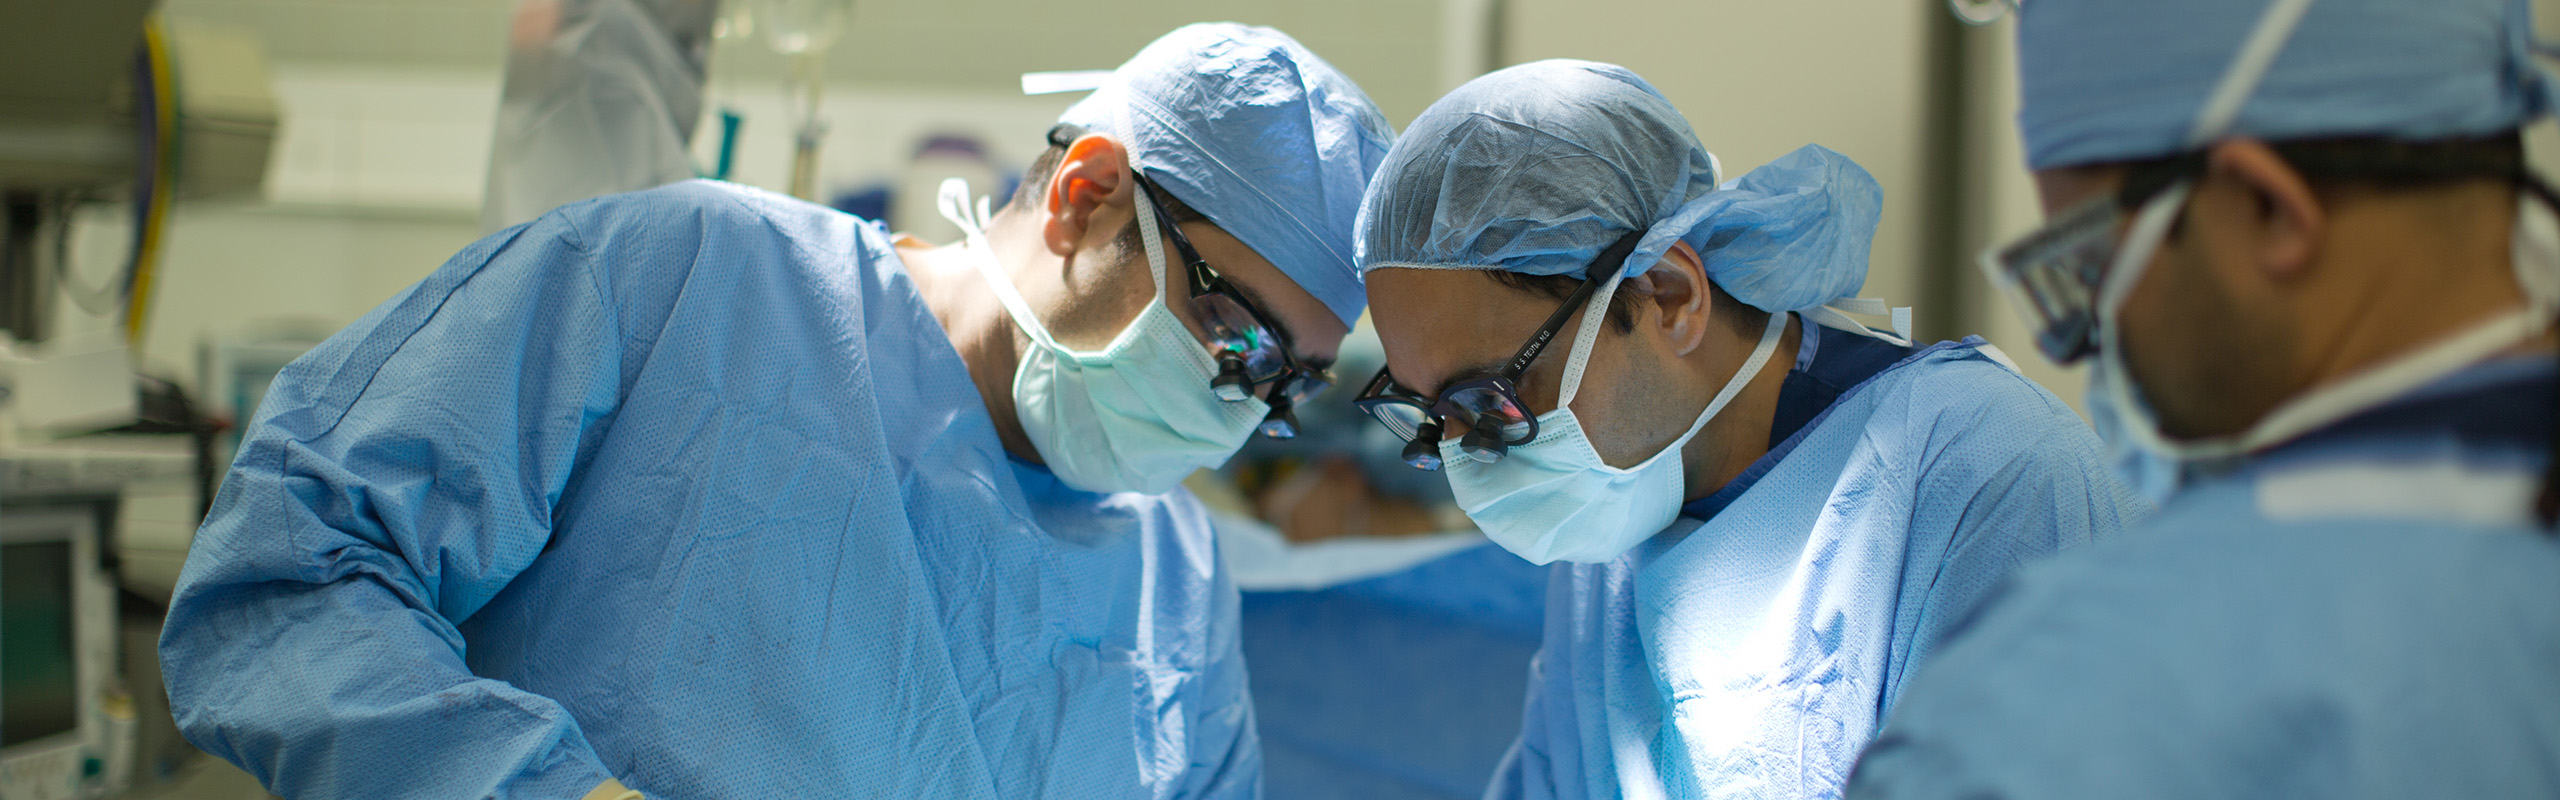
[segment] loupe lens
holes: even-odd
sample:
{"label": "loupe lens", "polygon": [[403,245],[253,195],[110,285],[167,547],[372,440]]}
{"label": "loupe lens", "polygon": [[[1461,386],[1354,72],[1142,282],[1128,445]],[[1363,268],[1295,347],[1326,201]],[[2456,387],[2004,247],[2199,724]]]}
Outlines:
{"label": "loupe lens", "polygon": [[1276,337],[1239,303],[1221,292],[1195,296],[1193,304],[1213,347],[1242,359],[1246,377],[1256,384],[1270,380],[1284,372],[1287,360]]}
{"label": "loupe lens", "polygon": [[1500,439],[1498,433],[1492,432],[1487,427],[1479,426],[1470,429],[1461,439],[1461,450],[1473,460],[1483,463],[1492,463],[1501,460],[1507,453],[1508,445]]}
{"label": "loupe lens", "polygon": [[1531,415],[1505,392],[1486,386],[1473,386],[1457,390],[1448,397],[1449,402],[1468,413],[1471,424],[1470,439],[1474,438],[1480,430],[1489,441],[1505,445],[1524,442],[1528,437]]}
{"label": "loupe lens", "polygon": [[1301,371],[1293,380],[1285,393],[1292,403],[1302,403],[1315,397],[1331,387],[1331,382],[1315,373]]}
{"label": "loupe lens", "polygon": [[1410,441],[1421,437],[1418,433],[1426,428],[1434,434],[1428,438],[1436,440],[1438,427],[1430,423],[1427,414],[1416,406],[1399,402],[1370,403],[1366,408],[1372,416],[1381,422],[1400,438]]}
{"label": "loupe lens", "polygon": [[1439,451],[1441,431],[1438,425],[1426,423],[1418,429],[1418,434],[1409,440],[1402,451],[1402,459],[1408,465],[1416,469],[1427,471],[1437,471],[1443,466]]}

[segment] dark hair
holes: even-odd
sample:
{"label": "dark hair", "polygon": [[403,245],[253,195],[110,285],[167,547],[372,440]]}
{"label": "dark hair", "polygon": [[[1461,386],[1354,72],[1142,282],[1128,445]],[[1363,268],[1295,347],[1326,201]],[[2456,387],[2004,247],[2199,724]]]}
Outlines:
{"label": "dark hair", "polygon": [[[2457,182],[2486,179],[2519,179],[2528,175],[2520,130],[2513,130],[2482,136],[2427,140],[2410,140],[2364,136],[2297,139],[2269,142],[2268,147],[2318,193],[2355,188],[2397,191],[2431,188]],[[2178,179],[2195,176],[2205,168],[2207,153],[2201,149],[2161,157],[2123,162],[2127,177],[2119,201],[2130,208]]]}
{"label": "dark hair", "polygon": [[[1584,277],[1576,275],[1529,275],[1502,270],[1490,270],[1485,273],[1502,286],[1539,295],[1558,301],[1568,298],[1584,282]],[[1736,330],[1756,332],[1767,323],[1770,313],[1743,303],[1709,280],[1712,314]],[[1620,290],[1613,295],[1606,311],[1608,321],[1622,334],[1634,331],[1634,317],[1629,298],[1631,292],[1622,281]]]}
{"label": "dark hair", "polygon": [[2481,137],[2415,141],[2368,137],[2291,140],[2271,144],[2273,150],[2318,190],[2354,187],[2393,190],[2423,189],[2466,180],[2522,177],[2526,169],[2521,132],[2513,130]]}

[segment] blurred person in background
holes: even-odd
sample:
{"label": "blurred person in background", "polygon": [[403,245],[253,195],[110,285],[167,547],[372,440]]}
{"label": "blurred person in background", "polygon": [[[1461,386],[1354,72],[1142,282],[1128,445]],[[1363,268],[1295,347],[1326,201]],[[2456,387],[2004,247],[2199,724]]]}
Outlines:
{"label": "blurred person in background", "polygon": [[708,57],[720,0],[519,0],[510,23],[506,71],[482,204],[482,230],[492,232],[529,221],[558,206],[596,196],[644,189],[690,179],[695,175],[687,149],[701,113]]}

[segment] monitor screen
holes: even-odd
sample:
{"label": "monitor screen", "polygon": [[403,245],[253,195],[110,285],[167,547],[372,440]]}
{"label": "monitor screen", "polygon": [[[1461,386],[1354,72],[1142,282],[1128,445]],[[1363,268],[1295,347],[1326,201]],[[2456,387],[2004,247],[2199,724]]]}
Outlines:
{"label": "monitor screen", "polygon": [[78,725],[77,664],[74,634],[73,551],[69,541],[42,541],[0,545],[0,748],[73,731]]}

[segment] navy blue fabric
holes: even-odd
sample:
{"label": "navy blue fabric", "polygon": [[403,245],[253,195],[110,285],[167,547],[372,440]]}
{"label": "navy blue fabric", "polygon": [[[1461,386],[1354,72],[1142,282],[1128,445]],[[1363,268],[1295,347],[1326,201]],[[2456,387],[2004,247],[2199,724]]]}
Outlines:
{"label": "navy blue fabric", "polygon": [[2447,442],[2467,452],[2527,454],[2536,459],[2550,447],[2554,416],[2555,365],[2547,358],[2525,357],[2485,364],[2410,395],[2329,426],[2269,452],[2263,459],[2278,466],[2296,459],[2320,458],[2339,448],[2387,451],[2422,442],[2432,447]]}

